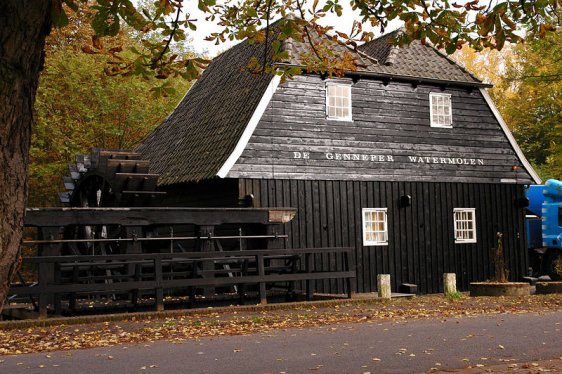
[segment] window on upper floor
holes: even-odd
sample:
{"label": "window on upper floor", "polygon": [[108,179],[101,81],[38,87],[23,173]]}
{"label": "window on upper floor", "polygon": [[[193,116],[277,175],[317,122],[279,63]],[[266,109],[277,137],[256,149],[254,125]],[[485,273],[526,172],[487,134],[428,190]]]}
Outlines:
{"label": "window on upper floor", "polygon": [[455,243],[477,243],[476,234],[476,227],[475,208],[454,208],[454,229]]}
{"label": "window on upper floor", "polygon": [[387,213],[387,208],[363,208],[362,211],[363,235],[363,245],[367,246],[370,245],[388,245],[388,236]]}
{"label": "window on upper floor", "polygon": [[343,84],[332,82],[326,82],[326,114],[328,119],[347,121],[352,121],[351,89],[351,84]]}
{"label": "window on upper floor", "polygon": [[450,94],[438,93],[431,92],[429,96],[430,100],[430,122],[432,127],[445,127],[449,128],[452,127],[452,113],[451,96]]}

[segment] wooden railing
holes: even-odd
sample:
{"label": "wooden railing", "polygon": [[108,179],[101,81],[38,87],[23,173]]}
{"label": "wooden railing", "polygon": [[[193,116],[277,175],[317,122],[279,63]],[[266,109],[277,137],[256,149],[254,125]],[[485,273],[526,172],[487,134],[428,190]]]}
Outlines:
{"label": "wooden railing", "polygon": [[[153,302],[157,310],[164,309],[164,290],[171,295],[187,295],[191,303],[195,302],[197,291],[212,295],[217,288],[232,287],[243,300],[247,286],[257,287],[261,303],[267,302],[266,285],[284,283],[289,293],[294,292],[296,285],[304,285],[307,298],[312,298],[316,280],[335,279],[343,280],[344,289],[350,296],[353,291],[355,272],[350,248],[279,249],[288,236],[282,234],[282,224],[290,221],[297,212],[292,208],[58,208],[37,209],[27,209],[25,226],[36,229],[36,238],[24,240],[24,245],[36,247],[37,255],[23,258],[23,267],[32,277],[24,277],[20,273],[8,292],[11,300],[30,299],[43,318],[50,308],[56,314],[66,311],[75,312],[78,302],[106,295],[119,294],[134,304]],[[320,259],[333,258],[332,266],[322,267]]]}
{"label": "wooden railing", "polygon": [[[185,291],[193,302],[196,288],[207,287],[237,286],[239,297],[244,299],[246,285],[258,285],[260,302],[267,303],[266,285],[281,282],[289,282],[288,293],[295,290],[295,282],[304,281],[307,299],[312,299],[315,281],[323,279],[345,279],[347,294],[351,297],[356,274],[351,261],[352,248],[317,248],[305,249],[249,250],[205,253],[200,252],[178,253],[137,254],[82,256],[45,256],[25,258],[23,262],[41,267],[54,265],[56,277],[53,282],[40,281],[32,287],[21,285],[11,285],[10,294],[21,296],[39,296],[38,308],[41,316],[46,317],[49,300],[53,300],[55,313],[61,313],[63,301],[67,301],[71,312],[75,307],[77,299],[91,296],[95,294],[109,294],[123,292],[132,292],[135,296],[140,291],[152,291],[155,303],[156,310],[164,310],[164,290]],[[342,254],[344,259],[343,271],[314,270],[314,256],[327,253]]]}

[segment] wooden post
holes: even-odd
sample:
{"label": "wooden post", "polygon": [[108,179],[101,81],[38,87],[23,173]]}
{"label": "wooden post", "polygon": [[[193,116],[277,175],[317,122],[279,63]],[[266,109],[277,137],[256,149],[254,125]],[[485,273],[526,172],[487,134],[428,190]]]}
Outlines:
{"label": "wooden post", "polygon": [[[46,286],[55,282],[55,263],[39,263],[39,273],[38,280],[40,285]],[[47,308],[49,303],[60,304],[60,298],[56,295],[50,295],[46,293],[41,293],[39,296],[39,318],[47,318]],[[56,256],[61,255],[61,244],[44,244],[39,247],[39,256]],[[59,227],[42,227],[39,231],[41,240],[52,240],[57,239],[59,232]],[[60,311],[60,307],[56,306],[57,311]]]}
{"label": "wooden post", "polygon": [[267,304],[266,289],[266,283],[263,281],[265,277],[265,270],[264,259],[263,255],[257,255],[256,257],[258,270],[258,274],[261,279],[259,283],[259,287],[260,303],[263,304]]}
{"label": "wooden post", "polygon": [[[128,264],[127,267],[127,273],[130,280],[137,281],[141,281],[141,272],[142,270],[140,264]],[[127,242],[125,249],[125,254],[135,254],[142,253],[142,247],[140,241],[135,240],[132,242]],[[138,226],[139,227],[125,227],[125,233],[126,237],[135,239],[138,238],[140,233],[142,233],[142,227]],[[130,292],[131,302],[134,306],[138,306],[139,291],[138,287]]]}
{"label": "wooden post", "polygon": [[[213,261],[202,261],[201,263],[203,275],[204,278],[208,276],[214,277],[215,275],[211,272],[215,270],[215,266]],[[211,239],[201,239],[200,246],[200,252],[212,252],[215,250],[214,245],[214,241]],[[199,228],[200,232],[199,233],[201,237],[214,237],[214,226],[200,226]],[[205,296],[209,296],[215,293],[215,287],[203,287],[203,293]]]}
{"label": "wooden post", "polygon": [[[348,278],[345,280],[346,282],[348,297],[352,298],[355,293],[355,284],[356,280],[353,278]],[[352,252],[346,252],[342,255],[344,255],[344,261],[345,269],[343,270],[348,271],[355,270],[355,267],[350,259],[351,253]]]}
{"label": "wooden post", "polygon": [[377,275],[377,279],[378,297],[381,298],[386,299],[390,299],[391,297],[391,281],[390,274],[379,274]]}
{"label": "wooden post", "polygon": [[456,274],[454,273],[444,273],[443,276],[443,283],[444,293],[445,295],[457,293],[456,280]]}
{"label": "wooden post", "polygon": [[[315,280],[306,279],[306,298],[307,302],[312,300],[315,289]],[[306,273],[312,273],[313,269],[313,262],[314,258],[312,253],[306,253],[305,256],[305,260],[306,264],[305,265]]]}
{"label": "wooden post", "polygon": [[162,268],[162,263],[160,258],[154,258],[154,266],[156,286],[155,290],[156,308],[157,311],[164,311],[163,292],[162,283],[163,279]]}

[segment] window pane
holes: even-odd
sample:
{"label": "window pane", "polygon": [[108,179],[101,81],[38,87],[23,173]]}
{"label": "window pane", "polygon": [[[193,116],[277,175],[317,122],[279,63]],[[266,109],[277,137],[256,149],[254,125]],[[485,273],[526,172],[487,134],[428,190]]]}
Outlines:
{"label": "window pane", "polygon": [[[327,91],[327,113],[328,117],[339,119],[346,119],[351,117],[351,113],[349,109],[351,105],[351,86],[347,85],[340,85],[330,84],[326,86]],[[330,107],[334,107],[333,111],[330,110]]]}

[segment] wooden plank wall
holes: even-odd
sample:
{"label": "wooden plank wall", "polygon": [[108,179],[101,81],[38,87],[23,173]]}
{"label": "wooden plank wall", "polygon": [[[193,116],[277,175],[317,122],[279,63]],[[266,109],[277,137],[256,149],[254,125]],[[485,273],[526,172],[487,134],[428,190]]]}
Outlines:
{"label": "wooden plank wall", "polygon": [[[358,273],[357,292],[371,292],[376,290],[376,276],[380,273],[391,273],[394,291],[402,283],[416,283],[422,293],[442,292],[442,274],[447,271],[456,273],[460,290],[467,290],[469,282],[490,279],[493,267],[491,261],[492,248],[496,245],[495,232],[500,231],[504,233],[504,247],[507,254],[511,280],[516,280],[525,275],[528,264],[524,241],[524,209],[516,208],[515,200],[523,195],[523,187],[519,185],[439,183],[338,181],[249,179],[239,179],[240,197],[253,193],[256,207],[294,207],[298,209],[297,218],[285,225],[283,233],[290,235],[285,247],[291,248],[349,246],[356,247],[355,262]],[[361,209],[365,207],[388,207],[389,246],[362,246]],[[455,207],[476,207],[477,244],[455,244],[453,236],[453,211]],[[345,291],[341,282],[324,281],[317,284],[321,292],[341,293]],[[337,269],[341,266],[340,259],[323,256],[316,261],[316,267]],[[399,207],[398,200],[401,195],[410,195],[412,204],[408,207]]]}
{"label": "wooden plank wall", "polygon": [[[352,121],[339,121],[326,119],[326,100],[325,81],[314,75],[303,75],[286,82],[278,88],[241,156],[227,175],[231,178],[302,179],[317,180],[356,180],[485,183],[500,183],[500,179],[516,179],[523,184],[534,183],[522,166],[514,173],[511,166],[522,164],[478,89],[457,88],[392,82],[387,85],[380,81],[364,79],[352,84]],[[429,92],[451,94],[453,119],[452,128],[430,127]],[[295,152],[308,152],[308,158],[295,158]],[[422,162],[412,162],[411,157],[422,157]],[[345,82],[351,84],[352,80],[346,77]]]}

